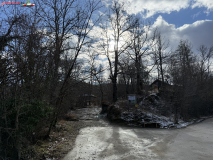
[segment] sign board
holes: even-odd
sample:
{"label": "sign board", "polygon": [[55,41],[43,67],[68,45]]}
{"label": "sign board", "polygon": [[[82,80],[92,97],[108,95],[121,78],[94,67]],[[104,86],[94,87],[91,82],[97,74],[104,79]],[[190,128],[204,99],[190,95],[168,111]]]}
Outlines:
{"label": "sign board", "polygon": [[128,95],[128,103],[131,105],[135,105],[136,103],[136,95]]}
{"label": "sign board", "polygon": [[135,100],[136,99],[135,96],[128,96],[128,100]]}

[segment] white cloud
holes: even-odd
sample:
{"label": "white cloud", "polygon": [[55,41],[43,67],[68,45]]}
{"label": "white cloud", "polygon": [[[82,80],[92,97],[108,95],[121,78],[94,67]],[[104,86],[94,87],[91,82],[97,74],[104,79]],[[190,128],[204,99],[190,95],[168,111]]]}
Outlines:
{"label": "white cloud", "polygon": [[[181,39],[182,40],[189,40],[193,46],[194,51],[197,52],[197,48],[202,44],[203,44],[209,47],[213,45],[213,34],[212,30],[213,26],[213,21],[211,20],[205,20],[197,21],[192,24],[186,24],[178,28],[176,28],[174,24],[170,24],[164,20],[162,16],[159,16],[154,23],[152,27],[152,29],[156,28],[156,26],[161,33],[165,40],[169,39],[170,43],[170,47],[174,50],[176,49]],[[97,42],[93,44],[94,49],[93,47],[92,51],[95,53],[99,54],[99,56],[95,61],[97,68],[101,63],[106,69],[109,65],[106,59],[106,55],[103,54],[103,50],[100,48],[98,48],[99,42]],[[101,27],[95,27],[90,34],[92,36],[95,38],[103,38],[104,40],[104,36],[105,35],[101,34]],[[88,56],[84,52],[79,55],[79,58],[84,59],[85,59],[85,64],[83,65],[88,65]],[[108,77],[110,71],[106,71],[103,73],[104,77]],[[109,56],[112,58],[113,54]]]}
{"label": "white cloud", "polygon": [[[117,1],[125,4],[125,8],[128,13],[131,14],[136,14],[141,13],[144,18],[147,18],[152,16],[158,13],[166,13],[170,14],[171,12],[175,11],[179,12],[181,9],[185,9],[189,7],[193,9],[193,8],[200,7],[198,8],[203,7],[207,8],[206,14],[213,10],[213,0],[117,0]],[[104,0],[105,4],[109,5],[110,0]]]}
{"label": "white cloud", "polygon": [[202,44],[203,44],[209,47],[213,45],[213,34],[212,30],[213,26],[213,21],[211,20],[205,20],[197,21],[192,24],[186,24],[178,28],[175,27],[175,25],[167,23],[162,17],[163,16],[159,16],[156,20],[152,27],[153,28],[158,27],[158,29],[161,33],[163,37],[164,37],[170,41],[170,44],[173,49],[176,49],[181,39],[184,40],[189,40],[193,46],[194,50],[194,51]]}
{"label": "white cloud", "polygon": [[198,7],[201,8],[199,7],[204,7],[208,9],[207,12],[208,13],[213,10],[213,0],[195,0],[193,6],[192,4],[192,8]]}
{"label": "white cloud", "polygon": [[201,14],[201,11],[199,11],[199,12],[195,14],[191,17],[193,17],[193,19],[197,17]]}
{"label": "white cloud", "polygon": [[190,0],[117,0],[122,3],[123,2],[127,4],[126,7],[126,9],[129,14],[133,14],[142,13],[143,17],[146,18],[150,17],[158,13],[170,13],[173,11],[179,11],[188,7],[189,7],[190,3]]}

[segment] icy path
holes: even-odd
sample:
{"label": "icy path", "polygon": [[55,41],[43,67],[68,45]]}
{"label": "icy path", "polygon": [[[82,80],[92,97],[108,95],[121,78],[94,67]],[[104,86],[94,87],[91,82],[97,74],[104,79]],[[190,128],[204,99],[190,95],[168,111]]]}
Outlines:
{"label": "icy path", "polygon": [[115,126],[109,127],[97,127],[85,128],[81,130],[76,140],[76,144],[73,150],[68,153],[64,160],[121,160],[156,160],[160,159],[165,160],[205,160],[213,160],[213,118],[210,119],[206,120],[201,123],[187,127],[188,128],[171,130],[165,129],[151,129],[124,127]]}

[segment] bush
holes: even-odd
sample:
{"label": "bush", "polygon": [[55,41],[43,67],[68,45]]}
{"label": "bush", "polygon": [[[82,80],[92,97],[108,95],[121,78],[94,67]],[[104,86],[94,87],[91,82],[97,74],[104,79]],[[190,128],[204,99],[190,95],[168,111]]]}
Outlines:
{"label": "bush", "polygon": [[27,134],[32,132],[36,126],[37,126],[39,122],[45,118],[47,118],[52,112],[52,108],[49,107],[48,104],[40,101],[35,101],[29,104],[23,105],[23,107],[21,109],[21,113],[23,113],[20,117],[20,127],[21,125],[23,129],[24,128],[23,132]]}
{"label": "bush", "polygon": [[[11,100],[6,101],[4,107],[6,110],[6,122],[5,119],[4,112],[0,112],[1,131],[1,135],[2,142],[0,148],[4,148],[4,154],[3,152],[2,154],[0,150],[0,155],[2,155],[5,157],[11,157],[12,159],[16,159],[18,154],[22,148],[26,147],[26,142],[27,140],[30,144],[31,143],[34,135],[32,134],[39,123],[43,123],[44,125],[44,119],[47,119],[52,112],[52,110],[47,103],[37,100],[31,101],[31,103],[19,104],[21,103],[16,102],[16,105],[14,99],[9,99]],[[18,118],[18,127],[17,129],[15,125],[16,123],[16,117],[17,113],[19,115]],[[16,146],[21,146],[19,147]]]}

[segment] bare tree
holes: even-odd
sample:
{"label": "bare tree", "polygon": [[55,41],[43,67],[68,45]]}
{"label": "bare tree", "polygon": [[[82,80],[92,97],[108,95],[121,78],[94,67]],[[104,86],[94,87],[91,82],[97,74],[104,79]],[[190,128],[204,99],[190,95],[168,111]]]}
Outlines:
{"label": "bare tree", "polygon": [[11,35],[11,32],[14,31],[13,29],[16,24],[21,22],[22,20],[22,18],[18,16],[14,16],[11,20],[8,21],[9,25],[9,27],[4,35],[0,36],[0,51],[3,51],[5,46],[8,46],[9,42],[17,38],[19,38],[21,37],[15,34]]}
{"label": "bare tree", "polygon": [[[101,7],[100,1],[93,0],[89,0],[85,2],[83,7],[79,5],[77,0],[68,1],[58,0],[53,1],[39,1],[40,9],[41,7],[41,12],[40,17],[43,17],[44,26],[47,27],[49,35],[47,35],[51,41],[48,43],[52,44],[51,50],[53,57],[53,69],[52,80],[50,88],[50,102],[55,108],[51,124],[48,131],[47,136],[48,136],[52,128],[56,123],[61,111],[61,106],[63,99],[66,94],[67,90],[66,86],[74,67],[78,57],[84,46],[88,44],[92,40],[88,36],[94,25],[98,22],[100,17],[98,16],[94,19],[93,15],[95,11]],[[63,52],[70,50],[72,54],[71,55],[72,63],[67,72],[63,77],[63,81],[61,83],[59,91],[56,94],[56,89],[58,85],[59,80],[59,76],[58,69],[59,71],[60,58]],[[72,40],[72,45],[68,47],[65,47],[64,44],[68,40]]]}
{"label": "bare tree", "polygon": [[124,83],[125,87],[125,96],[126,98],[129,93],[130,93],[129,88],[130,83],[132,75],[130,72],[130,68],[131,64],[130,64],[131,62],[130,57],[126,57],[124,56],[120,59],[119,64],[119,72],[120,70],[119,74],[120,73],[118,77],[119,79],[119,83],[122,84]]}
{"label": "bare tree", "polygon": [[165,41],[162,37],[163,36],[159,33],[158,33],[156,41],[157,41],[156,46],[154,48],[154,57],[153,57],[155,62],[156,62],[158,73],[158,79],[160,74],[162,82],[162,88],[164,88],[164,80],[165,82],[164,75],[165,74],[164,67],[166,62],[168,57],[169,57],[170,52],[168,51],[167,50],[169,45],[169,41]]}
{"label": "bare tree", "polygon": [[101,63],[100,65],[99,63],[99,67],[98,65],[96,61],[96,60],[98,56],[98,55],[95,51],[91,51],[91,49],[88,49],[87,54],[89,58],[88,60],[89,68],[90,80],[91,88],[90,95],[92,92],[92,87],[94,83],[92,82],[98,82],[101,94],[101,103],[103,100],[103,86],[102,88],[103,77],[102,75],[105,70],[106,70]]}
{"label": "bare tree", "polygon": [[143,63],[143,59],[146,59],[150,50],[155,44],[156,34],[156,30],[153,30],[151,35],[150,33],[149,35],[151,25],[149,24],[146,25],[139,20],[137,17],[135,25],[130,31],[130,35],[132,44],[129,47],[127,51],[128,55],[134,62],[135,63],[137,84],[136,86],[137,94],[141,94],[143,89],[143,75],[145,71],[144,65]]}
{"label": "bare tree", "polygon": [[[210,72],[210,68],[212,63],[212,60],[211,62],[213,55],[213,46],[209,48],[208,49],[205,45],[201,45],[198,50],[199,52],[199,58],[198,56],[199,61],[198,66],[199,66],[200,74],[200,81],[202,82],[203,79],[208,78]],[[206,75],[204,74],[207,73]],[[207,77],[204,77],[205,76]]]}
{"label": "bare tree", "polygon": [[171,55],[170,64],[169,71],[172,77],[174,86],[175,98],[174,106],[175,112],[175,120],[177,123],[177,114],[181,114],[184,119],[187,119],[189,116],[189,107],[193,100],[193,96],[195,96],[197,88],[195,73],[196,73],[195,65],[196,59],[194,53],[192,52],[192,48],[189,42],[187,41],[180,41],[180,43],[176,51]]}
{"label": "bare tree", "polygon": [[104,43],[103,41],[101,45],[101,46],[104,50],[105,54],[107,57],[109,63],[110,77],[113,87],[113,102],[117,102],[117,86],[118,66],[119,58],[122,53],[128,48],[129,43],[130,42],[125,39],[128,37],[125,37],[127,33],[134,25],[134,21],[133,16],[127,15],[124,11],[124,4],[121,4],[115,1],[113,1],[113,5],[109,8],[107,18],[106,24],[102,26]]}
{"label": "bare tree", "polygon": [[[20,13],[18,20],[15,14],[15,20],[13,19],[6,35],[3,36],[3,43],[7,43],[5,48],[5,52],[2,48],[2,55],[0,59],[1,65],[1,70],[3,73],[0,79],[2,85],[0,85],[0,90],[3,91],[3,96],[4,97],[0,96],[1,101],[3,105],[0,108],[1,112],[0,116],[2,121],[0,122],[4,139],[2,143],[5,145],[5,157],[10,156],[16,159],[21,159],[21,151],[23,148],[22,143],[23,137],[29,137],[32,135],[30,133],[38,122],[44,117],[40,113],[36,113],[31,116],[31,112],[39,108],[39,104],[38,103],[42,104],[43,96],[45,73],[44,69],[45,67],[45,58],[44,51],[40,45],[43,37],[36,30],[36,23],[32,17],[24,16]],[[25,121],[28,118],[35,118],[36,122]],[[47,108],[42,106],[43,111]],[[38,105],[34,108],[35,104]],[[13,25],[17,25],[14,27]]]}

